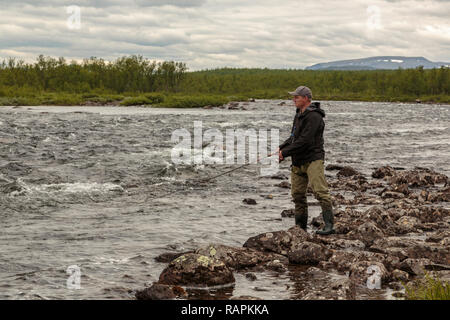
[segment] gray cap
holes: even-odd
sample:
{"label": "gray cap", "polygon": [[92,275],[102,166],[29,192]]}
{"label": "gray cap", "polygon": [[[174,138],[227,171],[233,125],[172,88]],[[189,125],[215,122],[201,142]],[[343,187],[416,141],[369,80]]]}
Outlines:
{"label": "gray cap", "polygon": [[295,91],[291,92],[289,92],[290,95],[297,96],[306,96],[312,99],[312,92],[309,87],[303,86],[299,86]]}

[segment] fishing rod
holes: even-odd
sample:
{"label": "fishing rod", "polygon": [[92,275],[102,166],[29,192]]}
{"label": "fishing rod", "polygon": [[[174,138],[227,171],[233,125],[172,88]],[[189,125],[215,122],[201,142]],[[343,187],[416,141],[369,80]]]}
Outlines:
{"label": "fishing rod", "polygon": [[[251,164],[250,162],[248,163],[247,163],[238,167],[222,173],[218,175],[205,179],[200,180],[197,182],[207,182],[214,179],[219,177],[237,170],[242,168]],[[263,158],[264,159],[268,158],[277,153],[279,152],[275,152],[275,153],[270,154],[267,156]],[[256,162],[257,165],[262,159],[260,159],[258,158]]]}
{"label": "fishing rod", "polygon": [[[236,171],[249,165],[253,163],[251,163],[250,162],[219,174],[208,178],[200,179],[195,180],[191,182],[191,184],[208,182],[212,180],[230,173]],[[257,158],[256,164],[257,164],[262,160],[270,157],[278,153],[278,151],[273,153],[272,153],[265,157],[261,159]],[[180,190],[173,190],[169,192],[164,194],[164,198],[165,197],[174,193],[178,192]],[[149,195],[147,195],[146,200],[145,198],[144,202],[147,202]],[[161,196],[153,198],[154,199],[162,198],[163,196]]]}

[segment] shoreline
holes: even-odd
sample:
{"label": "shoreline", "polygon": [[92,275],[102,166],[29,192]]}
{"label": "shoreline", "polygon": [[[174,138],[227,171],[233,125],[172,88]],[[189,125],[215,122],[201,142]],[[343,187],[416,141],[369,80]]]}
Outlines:
{"label": "shoreline", "polygon": [[[112,104],[112,103],[107,104],[91,103],[69,105],[67,104],[56,104],[16,105],[0,105],[0,108],[4,107],[9,108],[42,107],[113,107],[125,107],[123,108],[131,107],[161,109],[213,109],[211,108],[220,109],[237,109],[232,107],[237,104],[250,103],[258,101],[280,101],[282,102],[291,101],[286,99],[252,99],[251,101],[247,100],[238,100],[229,102],[219,106],[213,106],[209,105],[188,107],[165,106],[148,104],[134,105],[121,105],[120,102]],[[406,105],[420,105],[422,104],[427,105],[450,106],[450,102],[439,102],[425,101],[417,102],[413,101],[409,102],[399,101],[388,101],[366,100],[339,100],[313,99],[313,101],[324,102],[340,102],[347,103],[345,102],[360,103],[381,103],[386,104],[386,103]]]}
{"label": "shoreline", "polygon": [[[189,252],[168,252],[155,257],[156,262],[167,263],[158,280],[150,286],[136,292],[136,298],[143,300],[178,299],[229,299],[230,288],[221,293],[217,286],[232,287],[243,276],[251,281],[257,280],[261,272],[269,272],[280,275],[288,273],[293,287],[302,287],[293,291],[290,299],[324,299],[353,300],[375,294],[377,299],[411,299],[420,294],[419,284],[430,276],[449,283],[450,277],[450,253],[448,249],[450,230],[450,181],[448,177],[427,168],[417,168],[413,170],[397,170],[389,166],[380,167],[371,173],[371,181],[351,167],[328,165],[326,171],[338,171],[335,179],[330,179],[330,187],[335,208],[335,234],[326,236],[315,235],[314,230],[322,228],[323,222],[321,216],[310,219],[307,232],[294,225],[287,230],[273,230],[251,237],[239,248],[214,243]],[[347,199],[342,194],[349,190],[360,192],[352,199]],[[259,300],[257,296],[232,296],[232,299]],[[283,210],[281,217],[293,217],[293,210]],[[361,212],[356,208],[360,205],[365,205],[365,210]],[[303,267],[299,272],[295,271],[295,267]],[[375,287],[369,287],[372,279]],[[369,269],[375,271],[371,276]]]}

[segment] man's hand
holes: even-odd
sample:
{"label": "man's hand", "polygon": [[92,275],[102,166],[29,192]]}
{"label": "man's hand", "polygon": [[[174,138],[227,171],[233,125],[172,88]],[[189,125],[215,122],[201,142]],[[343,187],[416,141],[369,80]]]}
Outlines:
{"label": "man's hand", "polygon": [[278,150],[279,158],[279,162],[280,162],[284,160],[283,154],[282,156],[282,152],[279,148]]}

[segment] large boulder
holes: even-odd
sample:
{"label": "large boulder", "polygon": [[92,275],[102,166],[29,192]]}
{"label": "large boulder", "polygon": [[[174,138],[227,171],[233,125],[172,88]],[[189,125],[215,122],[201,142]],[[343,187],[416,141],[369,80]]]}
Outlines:
{"label": "large boulder", "polygon": [[364,216],[376,224],[376,226],[385,232],[385,233],[394,235],[400,233],[406,233],[400,229],[394,222],[389,212],[385,210],[380,206],[374,206],[367,210],[364,214]]}
{"label": "large boulder", "polygon": [[251,248],[260,251],[267,252],[271,252],[287,256],[289,251],[291,251],[296,245],[309,240],[310,236],[304,230],[297,226],[295,226],[286,231],[282,230],[282,231],[269,232],[261,234],[257,236],[249,238],[244,244],[243,246],[247,248]]}
{"label": "large boulder", "polygon": [[351,231],[346,235],[351,239],[356,239],[360,240],[367,246],[371,246],[375,240],[384,237],[384,234],[373,222],[369,221],[358,226],[356,230]]}
{"label": "large boulder", "polygon": [[175,285],[197,286],[200,287],[222,285],[233,283],[236,281],[232,272],[223,261],[203,255],[194,253],[188,253],[177,258],[170,263],[161,273],[158,282],[162,284]]}
{"label": "large boulder", "polygon": [[217,259],[224,262],[226,266],[233,270],[240,270],[247,269],[266,264],[269,262],[277,261],[283,264],[288,264],[288,260],[285,256],[274,253],[259,251],[251,248],[239,247],[233,247],[216,244],[211,244],[206,247],[198,249],[194,252],[213,259]]}
{"label": "large boulder", "polygon": [[328,260],[331,257],[332,253],[330,250],[323,246],[315,243],[309,242],[304,242],[299,244],[288,253],[289,262],[294,264],[311,265],[315,265],[322,261]]}

